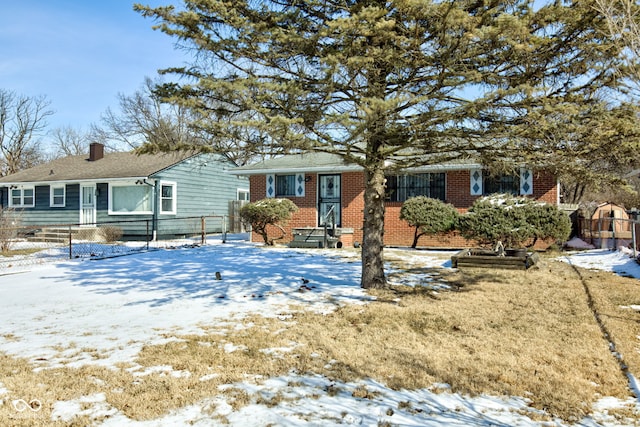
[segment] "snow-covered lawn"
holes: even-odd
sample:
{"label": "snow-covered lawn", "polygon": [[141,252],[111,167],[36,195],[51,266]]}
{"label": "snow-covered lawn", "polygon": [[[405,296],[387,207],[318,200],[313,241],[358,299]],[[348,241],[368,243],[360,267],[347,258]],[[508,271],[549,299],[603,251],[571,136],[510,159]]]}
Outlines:
{"label": "snow-covered lawn", "polygon": [[[371,298],[359,287],[360,261],[355,251],[304,251],[281,248],[265,249],[247,243],[211,241],[209,245],[193,248],[164,249],[109,259],[76,261],[34,266],[28,271],[0,276],[0,352],[29,359],[38,369],[95,364],[114,367],[123,362],[133,362],[143,345],[165,342],[171,336],[202,332],[218,325],[228,327],[246,315],[283,316],[293,306],[303,306],[319,312],[329,312],[341,304],[366,304]],[[71,422],[76,415],[89,414],[104,426],[142,426],[219,425],[219,419],[210,417],[212,406],[235,426],[372,425],[417,426],[523,426],[564,425],[560,422],[539,422],[527,416],[531,411],[525,398],[484,396],[473,398],[448,392],[445,384],[435,384],[431,389],[395,391],[370,380],[355,384],[339,384],[339,393],[326,393],[336,384],[321,376],[302,376],[292,371],[288,376],[268,379],[258,385],[250,382],[232,385],[250,392],[282,394],[291,398],[274,407],[252,403],[235,412],[218,395],[192,406],[182,408],[159,419],[145,422],[132,420],[109,405],[103,394],[87,395],[78,400],[53,402],[52,419]],[[564,258],[576,265],[609,270],[629,276],[640,277],[640,266],[621,252],[589,251]],[[449,253],[418,251],[406,262],[422,266],[450,268]],[[617,425],[605,412],[620,402],[603,402],[601,411],[592,418],[583,420],[582,426]],[[353,397],[353,391],[363,385],[376,396],[372,400]],[[9,393],[0,380],[0,405],[20,405],[2,398]]]}

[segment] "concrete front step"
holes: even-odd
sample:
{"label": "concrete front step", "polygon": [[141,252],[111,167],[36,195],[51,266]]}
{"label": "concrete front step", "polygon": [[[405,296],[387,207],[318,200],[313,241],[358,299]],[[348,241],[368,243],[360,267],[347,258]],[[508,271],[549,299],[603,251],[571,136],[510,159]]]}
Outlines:
{"label": "concrete front step", "polygon": [[300,241],[294,241],[296,240],[289,242],[289,247],[292,248],[323,248],[324,246],[323,242],[318,240]]}
{"label": "concrete front step", "polygon": [[323,228],[307,227],[309,228],[296,228],[292,230],[293,240],[289,243],[289,247],[296,248],[324,248],[325,246],[331,248],[335,248],[340,238],[332,236],[333,230],[327,228],[325,236],[325,229]]}
{"label": "concrete front step", "polygon": [[33,236],[28,237],[27,240],[33,242],[68,243],[70,233],[72,239],[95,240],[96,236],[97,228],[81,228],[75,227],[73,228],[44,228],[39,231],[35,232]]}
{"label": "concrete front step", "polygon": [[69,240],[68,237],[64,237],[42,236],[34,236],[27,239],[29,242],[40,243],[38,242],[45,243],[56,243],[67,244]]}
{"label": "concrete front step", "polygon": [[332,248],[341,247],[346,240],[349,245],[353,242],[353,228],[338,228],[310,227],[301,227],[292,229],[293,240],[289,244],[290,247],[297,248],[324,248],[326,242],[326,247]]}

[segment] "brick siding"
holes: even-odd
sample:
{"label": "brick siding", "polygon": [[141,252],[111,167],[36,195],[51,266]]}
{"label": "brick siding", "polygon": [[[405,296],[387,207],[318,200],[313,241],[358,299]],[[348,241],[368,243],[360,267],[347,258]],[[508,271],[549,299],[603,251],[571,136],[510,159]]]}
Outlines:
{"label": "brick siding", "polygon": [[[362,232],[364,201],[364,175],[360,172],[341,173],[342,196],[341,194],[342,210],[341,223],[343,227],[353,228],[355,234],[343,236],[342,245],[349,246],[362,241]],[[300,209],[285,226],[286,236],[278,243],[288,243],[292,238],[291,229],[299,227],[313,227],[318,225],[317,205],[318,174],[311,173],[306,175],[305,197],[289,197]],[[411,246],[415,229],[399,219],[402,202],[386,202],[385,207],[385,232],[384,237],[385,245],[396,246]],[[448,171],[446,178],[446,202],[455,206],[460,213],[465,213],[479,196],[471,196],[470,183],[470,171]],[[534,193],[531,197],[541,201],[557,204],[557,182],[553,175],[543,172],[535,172],[533,181]],[[459,248],[471,246],[474,244],[455,234],[444,236],[422,236],[417,245],[424,247]],[[266,177],[262,175],[250,176],[251,203],[266,198]],[[281,232],[274,227],[268,230],[271,236]],[[261,241],[261,237],[254,233],[252,237],[254,241]]]}

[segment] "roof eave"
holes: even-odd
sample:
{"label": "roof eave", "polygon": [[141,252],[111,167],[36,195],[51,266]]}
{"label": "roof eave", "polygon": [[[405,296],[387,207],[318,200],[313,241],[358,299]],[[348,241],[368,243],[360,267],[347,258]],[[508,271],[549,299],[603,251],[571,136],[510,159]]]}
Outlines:
{"label": "roof eave", "polygon": [[[234,175],[258,175],[275,174],[298,173],[351,172],[358,172],[363,170],[362,166],[354,165],[348,166],[303,167],[277,168],[243,169],[230,169],[225,172]],[[464,164],[443,164],[419,166],[401,169],[405,172],[450,171],[476,169],[481,169],[483,166],[479,163],[468,163]]]}
{"label": "roof eave", "polygon": [[12,186],[23,185],[30,185],[37,186],[57,184],[72,184],[95,183],[99,183],[119,181],[131,181],[149,179],[151,176],[133,176],[131,177],[105,178],[90,178],[84,179],[62,180],[38,181],[27,181],[5,182],[0,183],[0,188],[4,188]]}
{"label": "roof eave", "polygon": [[354,172],[363,171],[362,167],[355,165],[345,166],[307,167],[276,168],[246,169],[239,170],[235,169],[226,170],[227,173],[234,175],[259,175],[274,174],[297,173],[315,173],[332,172],[330,173],[339,172]]}

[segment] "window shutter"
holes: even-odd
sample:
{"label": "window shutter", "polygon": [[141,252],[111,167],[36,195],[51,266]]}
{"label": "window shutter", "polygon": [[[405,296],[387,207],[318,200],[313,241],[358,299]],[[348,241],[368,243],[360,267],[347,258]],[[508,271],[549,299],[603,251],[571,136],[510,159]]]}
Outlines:
{"label": "window shutter", "polygon": [[296,197],[304,197],[305,195],[305,177],[304,173],[297,173],[295,179],[296,184],[295,187],[295,191]]}
{"label": "window shutter", "polygon": [[471,195],[476,196],[483,194],[483,188],[482,169],[470,169],[470,191]]}
{"label": "window shutter", "polygon": [[526,168],[521,168],[520,173],[520,195],[533,195],[533,174],[531,170]]}
{"label": "window shutter", "polygon": [[271,198],[275,197],[275,175],[273,174],[267,174],[266,177],[266,196],[267,198]]}

